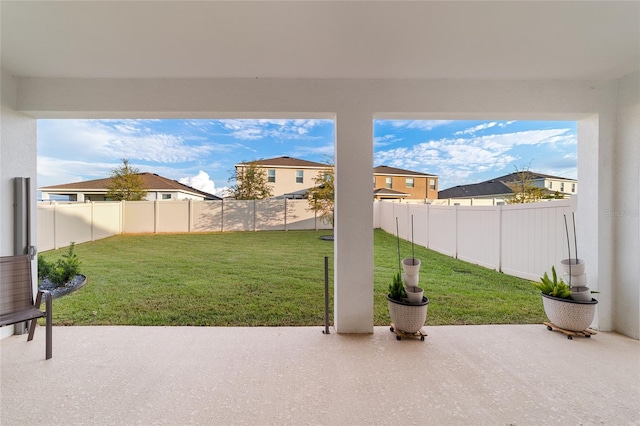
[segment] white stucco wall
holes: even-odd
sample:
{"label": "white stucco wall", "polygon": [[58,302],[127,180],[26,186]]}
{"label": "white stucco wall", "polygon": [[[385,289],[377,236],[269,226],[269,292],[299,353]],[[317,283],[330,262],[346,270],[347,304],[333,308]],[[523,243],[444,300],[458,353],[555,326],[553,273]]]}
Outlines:
{"label": "white stucco wall", "polygon": [[[636,294],[624,309],[638,313],[637,247],[634,256],[628,261],[614,261],[614,255],[633,256],[633,242],[613,237],[618,230],[623,231],[619,221],[605,219],[601,210],[616,205],[617,182],[634,177],[635,208],[638,208],[637,159],[628,159],[637,140],[638,123],[631,117],[637,112],[637,94],[626,101],[628,90],[639,80],[636,74],[620,81],[423,81],[423,80],[189,79],[189,80],[19,78],[17,109],[42,118],[163,118],[307,117],[336,119],[336,236],[335,259],[335,324],[338,332],[372,333],[373,238],[371,198],[373,119],[578,119],[578,181],[581,183],[581,195],[578,200],[579,243],[588,263],[590,280],[597,283],[601,292],[599,305],[600,329],[624,329],[626,335],[637,336],[640,325],[636,319],[626,322],[616,312],[623,306],[615,295]],[[35,138],[27,140],[35,148]],[[627,279],[635,274],[635,284]]]}
{"label": "white stucco wall", "polygon": [[604,221],[612,223],[614,237],[612,267],[613,273],[611,278],[616,284],[613,290],[613,325],[617,331],[637,339],[640,338],[640,317],[639,313],[640,297],[640,199],[639,191],[640,175],[640,71],[621,79],[618,83],[617,96],[616,144],[614,155],[614,187],[618,189],[613,194],[611,209],[603,208],[600,212]]}
{"label": "white stucco wall", "polygon": [[[37,174],[36,139],[36,121],[29,117],[14,110],[17,98],[17,80],[8,72],[1,70],[0,82],[1,104],[0,131],[0,256],[14,255],[13,204],[13,177],[31,177],[31,191],[34,196],[31,205],[32,216],[31,221],[33,236],[33,241],[37,241],[36,228],[36,206],[35,197],[37,184],[36,179]],[[0,328],[0,337],[4,337],[13,333],[13,326]]]}

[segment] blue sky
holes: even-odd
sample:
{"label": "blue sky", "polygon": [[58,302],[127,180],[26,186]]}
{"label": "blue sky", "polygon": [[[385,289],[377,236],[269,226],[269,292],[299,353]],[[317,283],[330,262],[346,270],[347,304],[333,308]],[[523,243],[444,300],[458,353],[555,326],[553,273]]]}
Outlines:
{"label": "blue sky", "polygon": [[[332,120],[286,119],[247,119],[225,120],[196,119],[144,120],[38,120],[38,187],[109,177],[111,171],[125,158],[142,172],[153,172],[208,192],[220,195],[229,184],[228,180],[236,163],[285,155],[320,162],[332,160],[334,151],[334,124]],[[439,189],[482,181],[528,167],[533,171],[570,178],[577,178],[577,151],[576,122],[567,121],[479,121],[377,120],[374,124],[374,166],[383,165],[439,175]]]}

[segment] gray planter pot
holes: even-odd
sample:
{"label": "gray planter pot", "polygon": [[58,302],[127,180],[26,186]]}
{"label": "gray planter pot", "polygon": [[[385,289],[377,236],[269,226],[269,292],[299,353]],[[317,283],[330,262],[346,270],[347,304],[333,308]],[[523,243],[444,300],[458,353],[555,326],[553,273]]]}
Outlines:
{"label": "gray planter pot", "polygon": [[410,304],[407,302],[399,302],[392,299],[387,295],[390,317],[395,329],[408,333],[414,333],[420,330],[425,323],[429,301],[426,297],[422,297],[422,302],[418,304]]}

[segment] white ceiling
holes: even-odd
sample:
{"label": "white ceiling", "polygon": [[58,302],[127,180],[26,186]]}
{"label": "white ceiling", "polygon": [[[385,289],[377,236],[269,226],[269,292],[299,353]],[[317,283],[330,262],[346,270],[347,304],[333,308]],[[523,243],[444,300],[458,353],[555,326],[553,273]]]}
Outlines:
{"label": "white ceiling", "polygon": [[145,1],[132,2],[112,1],[2,1],[0,2],[2,66],[17,75],[39,77],[171,78],[222,77],[493,79],[601,79],[618,78],[640,67],[640,2],[482,1],[461,2],[411,1],[284,1],[171,1],[167,2]]}

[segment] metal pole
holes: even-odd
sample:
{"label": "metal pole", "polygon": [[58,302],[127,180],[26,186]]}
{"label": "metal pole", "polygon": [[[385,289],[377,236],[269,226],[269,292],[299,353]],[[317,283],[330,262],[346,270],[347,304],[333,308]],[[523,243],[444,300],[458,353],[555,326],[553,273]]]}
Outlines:
{"label": "metal pole", "polygon": [[328,281],[329,283],[328,276],[328,256],[324,256],[324,269],[325,289],[324,300],[325,330],[323,330],[323,334],[330,334],[329,327],[329,288]]}

